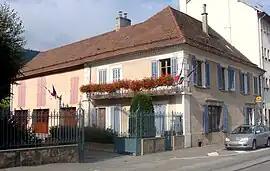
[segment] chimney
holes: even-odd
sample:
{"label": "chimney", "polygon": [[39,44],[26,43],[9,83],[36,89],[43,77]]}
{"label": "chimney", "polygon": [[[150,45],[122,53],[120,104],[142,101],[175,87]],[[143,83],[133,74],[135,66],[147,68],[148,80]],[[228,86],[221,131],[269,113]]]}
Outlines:
{"label": "chimney", "polygon": [[129,19],[128,18],[126,11],[123,15],[123,12],[121,11],[118,12],[118,17],[116,19],[116,28],[117,32],[120,28],[124,27],[132,25],[131,24],[131,20]]}
{"label": "chimney", "polygon": [[202,28],[204,32],[208,35],[208,14],[206,10],[206,4],[203,4],[203,8],[202,19]]}

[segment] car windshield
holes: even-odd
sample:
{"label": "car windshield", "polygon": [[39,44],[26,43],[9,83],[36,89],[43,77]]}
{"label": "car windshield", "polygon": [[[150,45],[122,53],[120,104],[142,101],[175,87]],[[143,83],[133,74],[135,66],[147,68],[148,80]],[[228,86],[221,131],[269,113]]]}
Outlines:
{"label": "car windshield", "polygon": [[254,127],[250,126],[241,126],[237,127],[237,128],[233,130],[231,134],[250,134],[254,132]]}

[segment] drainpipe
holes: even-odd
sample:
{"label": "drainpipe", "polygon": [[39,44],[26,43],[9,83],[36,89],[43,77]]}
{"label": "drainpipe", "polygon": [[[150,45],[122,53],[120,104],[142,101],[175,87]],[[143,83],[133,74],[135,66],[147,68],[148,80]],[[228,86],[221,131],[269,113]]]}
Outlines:
{"label": "drainpipe", "polygon": [[[263,48],[262,50],[263,43],[261,27],[261,20],[266,16],[265,12],[264,15],[259,18],[258,21],[258,28],[259,44],[259,50],[260,64],[260,68],[264,69],[264,63],[262,58],[263,58],[262,52],[263,54]],[[262,116],[261,120],[264,125],[265,123],[265,107],[264,103],[265,105],[264,89],[263,83],[264,81],[264,76],[263,78],[264,73],[259,76],[260,84],[261,89],[260,94],[262,97],[263,100],[262,104],[263,102],[262,112]]]}
{"label": "drainpipe", "polygon": [[[88,107],[89,105],[88,110],[88,126],[92,126],[92,122],[91,111],[91,103],[92,105],[91,100],[91,94],[90,92],[88,98],[87,96],[88,100]],[[89,67],[89,83],[90,85],[92,81],[91,80],[91,73],[92,69],[91,65],[87,66]]]}

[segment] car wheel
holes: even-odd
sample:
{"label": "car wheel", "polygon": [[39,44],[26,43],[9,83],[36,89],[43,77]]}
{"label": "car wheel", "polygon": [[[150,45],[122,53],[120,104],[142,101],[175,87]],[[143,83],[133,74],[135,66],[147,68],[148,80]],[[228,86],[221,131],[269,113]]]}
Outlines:
{"label": "car wheel", "polygon": [[256,150],[257,149],[256,140],[253,140],[252,146],[252,150]]}
{"label": "car wheel", "polygon": [[270,138],[268,138],[267,141],[266,145],[264,146],[269,147],[270,147]]}

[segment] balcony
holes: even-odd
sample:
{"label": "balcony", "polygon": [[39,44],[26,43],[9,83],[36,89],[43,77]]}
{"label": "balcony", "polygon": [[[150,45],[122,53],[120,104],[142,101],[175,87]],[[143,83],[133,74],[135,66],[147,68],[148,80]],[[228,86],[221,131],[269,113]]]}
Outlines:
{"label": "balcony", "polygon": [[83,86],[80,88],[81,92],[86,93],[87,93],[88,98],[90,98],[94,100],[115,99],[126,98],[132,98],[136,93],[140,93],[147,94],[150,96],[162,96],[166,95],[167,96],[179,94],[184,91],[183,90],[183,86],[178,84],[177,85],[177,80],[176,80],[172,77],[168,75],[166,76],[162,76],[156,79],[150,78],[146,78],[142,80],[122,80],[115,82],[107,84],[91,84]]}

